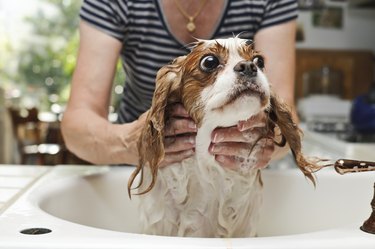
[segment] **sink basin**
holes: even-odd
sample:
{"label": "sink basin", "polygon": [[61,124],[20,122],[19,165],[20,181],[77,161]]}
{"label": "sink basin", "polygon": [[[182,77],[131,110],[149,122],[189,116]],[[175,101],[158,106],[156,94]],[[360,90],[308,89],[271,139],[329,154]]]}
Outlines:
{"label": "sink basin", "polygon": [[[327,169],[317,173],[317,184],[316,189],[303,175],[298,169],[272,170],[263,170],[264,194],[264,201],[262,210],[258,237],[254,238],[223,239],[217,238],[184,238],[161,236],[155,236],[139,234],[139,227],[136,195],[130,201],[127,195],[127,180],[134,168],[129,167],[83,166],[60,166],[54,168],[0,215],[0,248],[71,248],[277,248],[375,248],[375,235],[362,232],[359,228],[371,213],[370,203],[373,195],[373,186],[375,179],[375,173],[361,173],[341,176],[336,174],[334,170]],[[34,231],[37,235],[24,234],[19,232],[29,230]]]}

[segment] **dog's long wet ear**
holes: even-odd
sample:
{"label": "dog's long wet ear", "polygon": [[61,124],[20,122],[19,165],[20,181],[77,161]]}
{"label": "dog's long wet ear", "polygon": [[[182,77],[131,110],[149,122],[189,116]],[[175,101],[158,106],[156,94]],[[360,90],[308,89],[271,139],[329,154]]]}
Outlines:
{"label": "dog's long wet ear", "polygon": [[135,189],[139,188],[143,183],[143,171],[146,166],[150,167],[152,177],[150,185],[144,190],[137,194],[143,194],[149,192],[155,184],[158,170],[158,166],[164,157],[164,131],[166,119],[166,106],[170,103],[179,102],[181,94],[180,92],[181,88],[182,66],[185,57],[178,57],[169,65],[165,66],[158,71],[156,79],[156,86],[151,107],[148,113],[145,124],[138,142],[139,163],[129,180],[128,185],[128,192],[131,197],[131,187],[137,175],[141,172],[141,177],[138,185]]}
{"label": "dog's long wet ear", "polygon": [[310,161],[303,155],[302,150],[302,142],[301,144],[302,136],[302,132],[297,125],[293,120],[292,114],[287,105],[283,101],[279,100],[276,95],[272,94],[270,102],[271,102],[270,118],[279,128],[283,137],[289,145],[292,152],[294,158],[298,166],[305,176],[312,181],[315,186],[315,179],[313,173],[323,168],[314,162]]}

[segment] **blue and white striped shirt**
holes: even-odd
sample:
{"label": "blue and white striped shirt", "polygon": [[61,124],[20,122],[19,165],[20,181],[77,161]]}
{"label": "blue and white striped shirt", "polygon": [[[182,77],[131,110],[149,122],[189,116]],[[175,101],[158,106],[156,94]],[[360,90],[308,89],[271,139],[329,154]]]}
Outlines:
{"label": "blue and white striped shirt", "polygon": [[[155,86],[155,79],[157,71],[176,57],[183,55],[189,52],[170,32],[161,12],[160,0],[84,0],[80,13],[81,19],[122,42],[124,47],[121,53],[122,63],[126,76],[123,95],[118,112],[119,123],[125,123],[133,121],[150,108]],[[230,37],[245,31],[241,37],[252,40],[254,35],[260,29],[296,19],[297,15],[297,0],[226,0],[226,5],[219,24],[211,38]]]}

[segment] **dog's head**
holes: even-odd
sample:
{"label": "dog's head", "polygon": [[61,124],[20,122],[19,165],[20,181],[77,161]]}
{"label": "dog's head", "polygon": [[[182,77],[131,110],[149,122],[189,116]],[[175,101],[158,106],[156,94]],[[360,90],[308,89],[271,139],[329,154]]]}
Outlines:
{"label": "dog's head", "polygon": [[[145,126],[138,144],[140,159],[139,164],[129,182],[128,188],[130,194],[130,188],[136,175],[143,172],[143,168],[147,163],[153,176],[152,182],[144,192],[151,190],[155,182],[159,163],[163,160],[164,152],[164,128],[167,117],[166,107],[170,104],[179,102],[183,104],[189,114],[200,128],[208,119],[208,123],[214,121],[216,126],[231,126],[237,124],[241,120],[245,120],[261,111],[265,111],[270,114],[269,125],[271,130],[279,123],[288,123],[287,127],[281,124],[280,128],[286,141],[296,145],[296,155],[300,155],[300,134],[294,124],[289,111],[277,99],[271,92],[270,86],[264,73],[265,64],[263,56],[255,50],[251,41],[237,38],[198,41],[188,55],[176,58],[171,64],[165,66],[159,70],[156,80],[156,87],[151,107],[148,114]],[[303,167],[303,172],[311,179],[311,171]],[[140,185],[144,181],[141,173]],[[289,126],[293,126],[293,131],[289,130]],[[293,137],[290,142],[288,137]],[[291,136],[291,132],[296,134]]]}
{"label": "dog's head", "polygon": [[229,122],[234,124],[241,120],[245,119],[265,108],[269,105],[270,93],[270,88],[267,80],[264,74],[264,57],[253,49],[253,45],[251,41],[235,38],[230,38],[197,42],[190,54],[176,59],[173,63],[162,68],[158,73],[154,100],[151,111],[164,112],[163,108],[153,108],[159,106],[164,106],[169,103],[177,102],[181,102],[199,127],[206,118],[214,119],[211,115],[216,115]]}

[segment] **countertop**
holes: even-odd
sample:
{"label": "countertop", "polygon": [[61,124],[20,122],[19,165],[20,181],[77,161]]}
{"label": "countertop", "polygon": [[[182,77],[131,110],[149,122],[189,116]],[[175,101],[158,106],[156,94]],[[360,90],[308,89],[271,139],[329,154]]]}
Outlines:
{"label": "countertop", "polygon": [[0,214],[10,205],[30,186],[41,177],[49,171],[52,167],[45,166],[13,165],[0,165]]}

